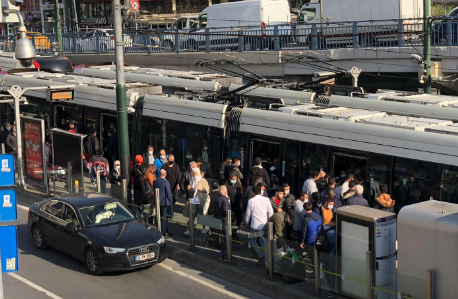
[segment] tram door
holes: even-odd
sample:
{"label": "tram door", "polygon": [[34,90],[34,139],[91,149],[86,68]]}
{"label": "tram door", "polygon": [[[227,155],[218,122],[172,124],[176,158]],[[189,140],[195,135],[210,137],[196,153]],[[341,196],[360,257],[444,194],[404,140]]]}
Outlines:
{"label": "tram door", "polygon": [[280,142],[262,140],[260,139],[251,139],[250,146],[251,151],[250,152],[250,161],[248,172],[254,164],[254,159],[257,157],[261,157],[262,161],[262,165],[268,172],[270,175],[270,169],[273,164],[274,159],[279,159],[280,155]]}
{"label": "tram door", "polygon": [[332,160],[333,160],[331,172],[336,176],[341,176],[341,174],[346,173],[350,170],[355,173],[355,169],[359,168],[364,179],[366,178],[367,169],[368,165],[367,160],[367,156],[350,153],[342,152],[332,152]]}

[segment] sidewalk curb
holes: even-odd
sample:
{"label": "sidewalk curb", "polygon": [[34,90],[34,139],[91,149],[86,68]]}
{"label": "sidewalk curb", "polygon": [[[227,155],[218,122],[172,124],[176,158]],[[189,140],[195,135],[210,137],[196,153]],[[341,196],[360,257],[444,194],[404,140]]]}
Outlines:
{"label": "sidewalk curb", "polygon": [[167,242],[168,258],[187,265],[204,272],[225,280],[237,285],[241,286],[271,298],[276,299],[292,298],[313,299],[321,298],[314,295],[295,291],[288,288],[286,284],[283,286],[268,280],[267,274],[265,278],[258,277],[240,270],[228,265],[209,259],[179,248],[170,242]]}

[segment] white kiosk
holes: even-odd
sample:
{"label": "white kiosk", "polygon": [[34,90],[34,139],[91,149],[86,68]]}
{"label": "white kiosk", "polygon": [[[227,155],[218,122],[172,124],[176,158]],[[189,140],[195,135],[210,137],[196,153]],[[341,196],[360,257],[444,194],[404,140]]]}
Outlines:
{"label": "white kiosk", "polygon": [[[338,281],[337,287],[340,293],[356,298],[372,298],[383,299],[396,298],[396,214],[371,208],[355,205],[340,207],[337,211],[337,231],[338,235],[337,239],[338,249],[337,256],[341,256],[337,261],[336,270],[342,276]],[[368,271],[371,273],[372,285],[367,284]],[[370,263],[371,267],[369,268],[366,262],[367,256],[371,257]]]}

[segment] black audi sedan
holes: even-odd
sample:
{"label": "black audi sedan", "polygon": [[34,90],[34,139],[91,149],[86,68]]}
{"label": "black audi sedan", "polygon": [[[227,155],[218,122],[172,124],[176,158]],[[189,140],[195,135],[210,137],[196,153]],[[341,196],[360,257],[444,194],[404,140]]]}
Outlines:
{"label": "black audi sedan", "polygon": [[50,246],[84,262],[90,273],[95,275],[111,271],[120,271],[152,266],[156,263],[161,262],[166,258],[166,244],[162,234],[152,227],[137,218],[118,200],[110,196],[94,193],[75,193],[41,201],[29,207],[28,224],[32,234],[34,244],[39,250]]}

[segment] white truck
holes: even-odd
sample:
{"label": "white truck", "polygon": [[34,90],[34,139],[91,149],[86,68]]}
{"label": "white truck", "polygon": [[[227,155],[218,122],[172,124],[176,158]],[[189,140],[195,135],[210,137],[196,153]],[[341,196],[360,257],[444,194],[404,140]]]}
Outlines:
{"label": "white truck", "polygon": [[[362,21],[369,21],[358,25],[359,43],[362,46],[373,46],[386,44],[397,40],[398,19],[423,18],[423,0],[312,0],[308,3],[303,5],[298,16],[298,21],[296,33],[296,41],[302,45],[307,45],[312,42],[311,35],[311,24],[316,24],[317,30],[317,38],[318,48],[329,48],[334,46],[351,45],[353,42],[353,25],[349,22]],[[413,31],[422,28],[412,28],[412,23],[420,23],[406,20],[403,25],[405,31]]]}
{"label": "white truck", "polygon": [[278,25],[278,35],[285,35],[281,38],[280,43],[286,43],[290,41],[291,27],[289,24],[291,20],[289,4],[287,0],[250,0],[246,1],[232,2],[213,5],[204,9],[192,25],[188,34],[183,37],[183,45],[189,50],[205,50],[207,41],[209,41],[210,50],[215,51],[224,51],[230,49],[238,49],[241,36],[243,38],[244,46],[244,50],[255,50],[259,48],[271,48],[274,44],[274,26]]}

